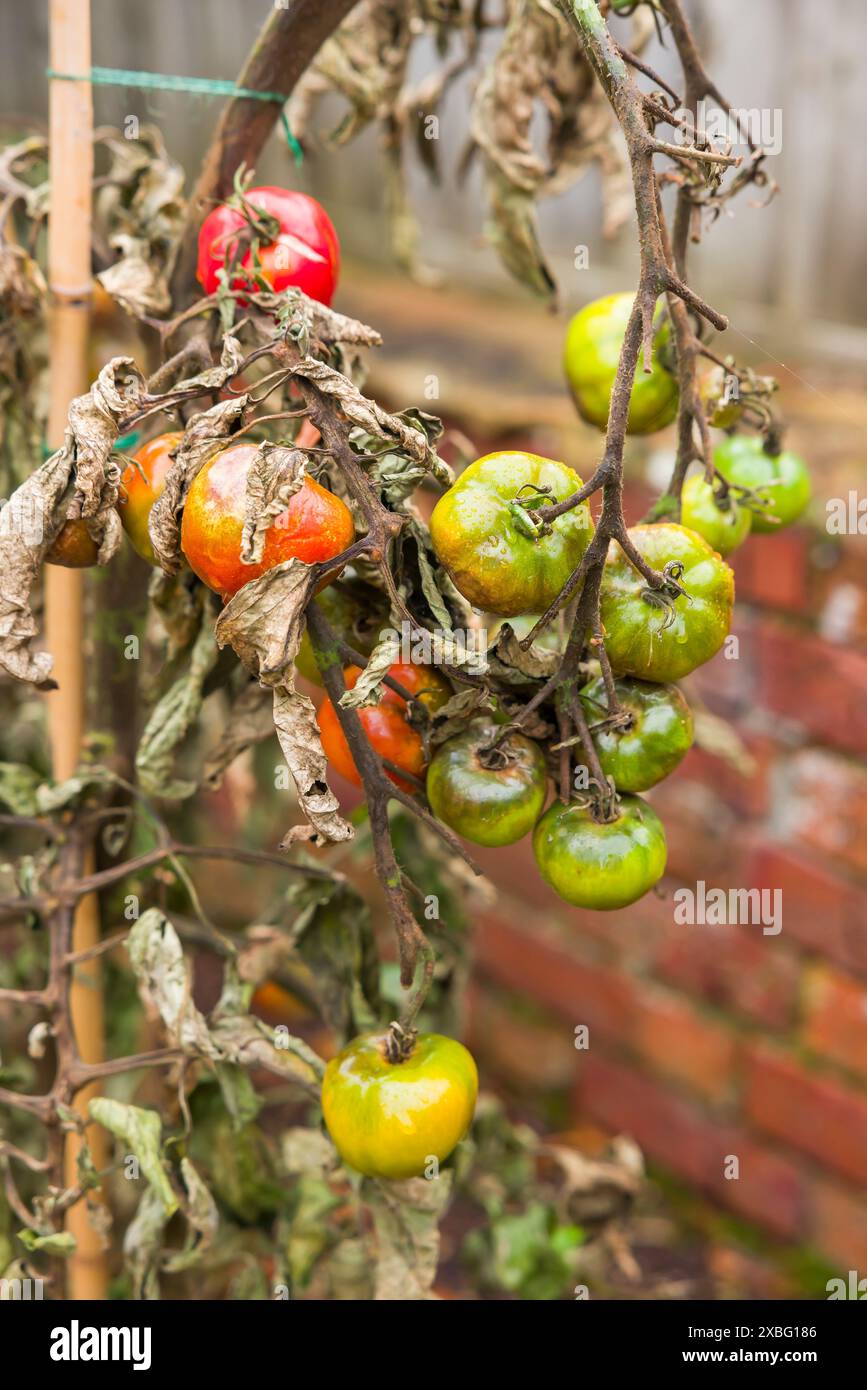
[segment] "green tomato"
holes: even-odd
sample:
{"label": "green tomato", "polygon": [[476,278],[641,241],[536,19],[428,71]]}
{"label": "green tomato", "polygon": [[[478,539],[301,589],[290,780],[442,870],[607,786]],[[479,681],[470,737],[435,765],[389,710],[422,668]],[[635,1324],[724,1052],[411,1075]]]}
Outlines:
{"label": "green tomato", "polygon": [[765,452],[759,436],[735,435],[718,445],[714,454],[714,462],[721,475],[729,482],[755,491],[760,502],[766,503],[752,512],[752,531],[760,533],[771,533],[794,522],[805,511],[811,496],[811,483],[808,468],[803,458],[788,450],[774,456]]}
{"label": "green tomato", "polygon": [[[677,767],[692,745],[694,734],[692,714],[684,696],[676,686],[624,679],[615,681],[618,702],[630,721],[618,726],[593,730],[593,738],[604,774],[613,779],[618,791],[632,793],[645,791],[666,777]],[[581,691],[581,698],[590,725],[606,719],[608,710],[604,681],[600,677]]]}
{"label": "green tomato", "polygon": [[724,499],[725,506],[720,505],[713,487],[702,476],[698,475],[687,480],[683,487],[681,501],[681,523],[701,536],[721,555],[725,556],[737,549],[744,541],[750,532],[753,516],[749,508],[740,506],[732,492]]}
{"label": "green tomato", "polygon": [[507,451],[487,455],[472,463],[437,503],[430,521],[431,540],[437,556],[464,597],[475,607],[506,617],[546,610],[581,560],[594,532],[588,504],[583,503],[555,519],[548,534],[533,534],[532,515],[525,503],[539,497],[551,503],[567,499],[582,487],[582,479],[565,464],[531,454]]}
{"label": "green tomato", "polygon": [[[625,333],[634,302],[633,293],[622,293],[604,297],[589,304],[573,317],[567,331],[564,353],[564,369],[579,413],[585,420],[603,430],[607,429],[610,401]],[[655,336],[651,373],[645,373],[640,358],[631,394],[627,425],[628,434],[643,435],[663,428],[675,418],[678,405],[678,384],[659,357],[669,341],[670,331],[668,321],[664,319]],[[661,318],[663,309],[659,306],[656,318]]]}
{"label": "green tomato", "polygon": [[560,897],[575,906],[602,911],[623,908],[636,901],[654,886],[664,872],[667,854],[665,834],[660,819],[649,805],[637,797],[626,795],[620,799],[617,818],[610,822],[597,821],[588,807],[574,803],[566,806],[560,801],[555,801],[538,823],[533,838],[534,855],[541,875]]}
{"label": "green tomato", "polygon": [[686,593],[675,597],[651,591],[644,577],[634,568],[618,544],[613,542],[607,559],[601,589],[601,613],[607,653],[615,674],[664,683],[678,680],[707,661],[721,648],[730,628],[734,594],[734,576],[731,569],[700,535],[676,523],[650,523],[631,528],[628,535],[641,555],[659,573],[671,562],[684,567],[679,581]]}
{"label": "green tomato", "polygon": [[322,1087],[322,1107],[326,1127],[343,1161],[366,1176],[395,1180],[424,1175],[431,1158],[444,1162],[467,1132],[473,1116],[478,1088],[476,1064],[468,1050],[455,1040],[436,1034],[419,1034],[408,1059],[393,1063],[386,1056],[386,1033],[359,1036],[327,1064]]}
{"label": "green tomato", "polygon": [[509,735],[492,755],[484,751],[497,735],[497,725],[485,719],[477,719],[463,732],[444,743],[435,753],[427,773],[427,797],[434,815],[458,833],[474,843],[490,847],[499,847],[514,843],[531,831],[543,809],[546,797],[547,773],[544,755],[538,745],[517,732]]}
{"label": "green tomato", "polygon": [[[328,622],[341,638],[366,657],[371,654],[379,638],[381,630],[388,625],[389,606],[384,594],[361,581],[344,579],[330,585],[317,595],[316,600]],[[305,628],[295,663],[298,672],[312,683],[321,687],[322,681],[309,636]]]}

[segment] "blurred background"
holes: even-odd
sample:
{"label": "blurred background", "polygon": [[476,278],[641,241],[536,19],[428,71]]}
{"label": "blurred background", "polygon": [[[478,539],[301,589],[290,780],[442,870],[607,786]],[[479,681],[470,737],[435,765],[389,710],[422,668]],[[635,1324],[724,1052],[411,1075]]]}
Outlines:
{"label": "blurred background", "polygon": [[[688,698],[706,716],[704,742],[651,798],[666,822],[671,858],[663,892],[612,916],[581,913],[553,899],[532,870],[529,845],[482,859],[498,892],[478,901],[467,1035],[485,1075],[522,1118],[593,1153],[617,1132],[636,1138],[655,1182],[638,1227],[633,1292],[654,1283],[680,1297],[825,1297],[826,1280],[867,1266],[867,534],[831,535],[826,528],[828,499],[867,497],[867,186],[854,153],[867,116],[867,86],[858,67],[867,42],[867,9],[857,0],[693,0],[688,6],[710,69],[735,107],[765,111],[780,148],[769,169],[782,191],[765,209],[752,191],[735,201],[694,254],[690,282],[732,321],[716,348],[780,380],[779,406],[790,427],[787,442],[809,460],[816,494],[807,520],[781,536],[755,536],[736,557],[738,659],[719,657],[686,682]],[[636,279],[634,224],[605,241],[597,174],[542,207],[542,238],[561,287],[560,306],[551,313],[512,282],[485,241],[478,171],[456,178],[466,132],[469,78],[459,80],[445,105],[440,133],[443,182],[433,187],[417,161],[410,164],[410,189],[421,227],[421,281],[394,269],[380,143],[372,131],[339,152],[313,145],[300,172],[276,134],[258,168],[258,182],[294,183],[315,193],[331,211],[347,255],[337,307],[377,325],[385,341],[371,371],[370,394],[398,408],[415,402],[442,416],[467,453],[518,445],[565,460],[585,476],[599,456],[600,436],[577,419],[560,377],[561,342],[569,313],[601,293],[632,288]],[[268,7],[267,0],[151,0],[148,5],[93,0],[95,63],[227,79],[235,76]],[[29,128],[46,120],[47,6],[37,1],[0,8],[0,61],[4,112]],[[192,178],[212,127],[218,101],[101,87],[95,93],[97,120],[120,126],[129,114],[156,126]],[[270,792],[249,760],[204,805],[201,833],[246,834],[269,846],[286,830],[286,793]],[[782,929],[675,925],[672,894],[701,880],[709,886],[782,889]],[[627,516],[637,520],[668,475],[674,449],[670,432],[629,442]],[[215,869],[206,886],[209,909],[223,921],[248,920],[250,880]],[[664,75],[672,71],[671,55],[653,40],[644,56]],[[133,701],[106,672],[105,702]],[[589,1026],[590,1048],[576,1049],[575,1029]],[[587,247],[588,268],[575,270],[575,247]],[[131,739],[137,715],[125,702]]]}

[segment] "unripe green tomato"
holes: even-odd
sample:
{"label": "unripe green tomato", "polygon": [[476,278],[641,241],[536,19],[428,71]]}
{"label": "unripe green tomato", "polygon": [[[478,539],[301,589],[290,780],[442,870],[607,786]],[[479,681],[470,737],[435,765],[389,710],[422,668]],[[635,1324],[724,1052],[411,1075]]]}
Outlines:
{"label": "unripe green tomato", "polygon": [[[370,586],[354,580],[339,580],[317,594],[316,601],[336,634],[365,657],[371,654],[379,638],[381,630],[388,625],[389,607],[386,597]],[[309,635],[305,628],[295,663],[298,672],[312,683],[321,687],[322,681]]]}
{"label": "unripe green tomato", "polygon": [[[628,724],[593,731],[592,735],[604,774],[612,778],[618,791],[632,793],[645,791],[666,777],[677,767],[692,745],[694,734],[692,714],[684,696],[677,686],[625,679],[614,682],[619,705],[631,717]],[[607,701],[604,681],[599,677],[581,691],[581,699],[590,725],[607,717]]]}
{"label": "unripe green tomato", "polygon": [[496,737],[499,726],[485,719],[473,720],[466,730],[445,742],[435,753],[427,772],[427,797],[434,815],[468,840],[491,848],[513,844],[531,831],[543,809],[546,797],[547,777],[545,758],[539,746],[519,733],[511,733],[492,754],[485,751]]}
{"label": "unripe green tomato", "polygon": [[424,1175],[432,1157],[442,1163],[466,1134],[474,1113],[479,1079],[473,1057],[459,1041],[437,1034],[419,1034],[409,1058],[399,1063],[389,1062],[386,1050],[387,1033],[358,1036],[327,1064],[322,1086],[322,1107],[326,1127],[343,1161],[366,1176],[395,1180]]}
{"label": "unripe green tomato", "polygon": [[722,556],[727,556],[742,544],[750,532],[753,516],[749,508],[740,506],[732,492],[725,499],[725,507],[721,506],[713,487],[699,474],[685,481],[681,498],[681,523],[700,535]]}
{"label": "unripe green tomato", "polygon": [[649,805],[637,796],[625,795],[620,799],[617,818],[609,823],[595,820],[590,808],[576,803],[566,806],[560,801],[555,801],[538,823],[533,838],[534,855],[542,877],[559,896],[572,905],[592,910],[607,911],[623,908],[638,900],[656,884],[664,872],[667,855],[665,833],[660,819]]}
{"label": "unripe green tomato", "polygon": [[752,532],[771,533],[794,522],[805,511],[811,496],[811,483],[808,468],[802,457],[791,451],[784,451],[776,456],[766,453],[759,436],[735,435],[719,444],[714,453],[714,463],[723,477],[729,482],[755,491],[759,499],[767,504],[752,512]]}
{"label": "unripe green tomato", "polygon": [[734,575],[723,559],[694,531],[674,523],[649,523],[630,528],[629,537],[646,562],[659,573],[671,562],[682,566],[681,585],[686,592],[666,602],[658,590],[650,590],[646,580],[633,566],[616,542],[611,545],[602,581],[600,611],[605,634],[606,649],[614,674],[665,683],[680,679],[715,655],[729,633],[734,599]]}
{"label": "unripe green tomato", "polygon": [[532,535],[531,512],[522,505],[535,498],[551,503],[564,500],[581,489],[582,479],[562,462],[518,451],[503,451],[484,456],[471,464],[437,503],[430,520],[431,541],[438,559],[464,597],[477,608],[506,617],[546,610],[583,556],[595,530],[586,501],[554,519],[548,534]]}
{"label": "unripe green tomato", "polygon": [[[587,305],[574,316],[568,327],[564,351],[564,369],[579,413],[585,420],[603,430],[607,428],[610,402],[624,337],[634,302],[634,293],[622,293],[604,297]],[[669,342],[670,332],[668,321],[664,319],[655,335],[651,373],[645,373],[640,357],[631,394],[627,422],[627,433],[642,436],[663,428],[676,417],[678,402],[678,386],[675,378],[664,365],[659,355]],[[657,318],[662,318],[662,310],[658,307]]]}

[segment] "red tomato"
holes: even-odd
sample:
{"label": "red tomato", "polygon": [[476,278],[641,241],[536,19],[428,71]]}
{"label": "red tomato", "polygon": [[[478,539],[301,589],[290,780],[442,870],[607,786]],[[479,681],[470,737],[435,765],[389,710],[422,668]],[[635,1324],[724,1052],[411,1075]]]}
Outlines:
{"label": "red tomato", "polygon": [[[296,286],[310,297],[330,305],[339,274],[340,249],[336,231],[326,212],[315,199],[301,192],[270,186],[247,189],[245,199],[254,209],[261,208],[279,221],[281,231],[275,241],[260,244],[258,249],[259,269],[276,292]],[[207,295],[214,293],[218,286],[217,273],[233,255],[239,232],[250,229],[248,222],[241,210],[223,203],[204,218],[199,235],[197,277]],[[249,287],[250,281],[239,273],[232,282],[232,288],[237,290]],[[248,245],[240,264],[247,269],[251,264],[251,249]]]}
{"label": "red tomato", "polygon": [[[384,686],[378,704],[358,710],[359,717],[370,744],[381,756],[408,773],[421,778],[427,767],[422,738],[406,719],[406,701],[390,687]],[[444,677],[428,666],[396,662],[389,669],[390,676],[429,709],[437,710],[450,698],[452,691]],[[362,784],[335,709],[327,697],[318,711],[318,718],[323,748],[329,761],[340,774],[355,785]],[[352,666],[344,670],[346,688],[353,689],[361,673],[361,668]],[[414,788],[389,772],[389,778],[406,791]]]}
{"label": "red tomato", "polygon": [[247,474],[258,449],[252,444],[237,444],[216,455],[200,470],[189,490],[182,517],[181,546],[192,571],[209,587],[227,599],[248,582],[293,556],[309,564],[329,560],[350,546],[354,538],[354,525],[351,514],[343,501],[307,476],[300,490],[290,497],[285,511],[275,518],[266,534],[262,560],[256,565],[243,564],[239,556],[244,523]]}

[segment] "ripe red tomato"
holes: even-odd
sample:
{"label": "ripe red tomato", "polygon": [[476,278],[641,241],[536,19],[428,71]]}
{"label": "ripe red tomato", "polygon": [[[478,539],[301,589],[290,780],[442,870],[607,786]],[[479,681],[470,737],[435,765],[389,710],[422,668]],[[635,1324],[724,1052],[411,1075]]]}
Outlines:
{"label": "ripe red tomato", "polygon": [[[303,193],[272,186],[262,186],[244,191],[245,200],[254,210],[262,209],[279,223],[280,231],[275,240],[267,243],[260,238],[257,267],[276,292],[295,286],[315,300],[330,305],[339,274],[340,250],[336,231],[325,209],[313,198]],[[218,286],[217,272],[234,256],[240,231],[249,231],[249,223],[243,212],[228,204],[222,204],[207,215],[200,229],[197,277],[207,295],[214,293]],[[250,287],[251,281],[240,272],[232,281],[232,288],[238,290]],[[251,248],[248,244],[239,262],[243,268],[251,267]]]}
{"label": "ripe red tomato", "polygon": [[140,556],[153,566],[158,565],[147,528],[151,509],[163,490],[166,475],[173,461],[170,451],[176,448],[183,437],[182,431],[163,433],[142,445],[133,456],[135,463],[127,465],[122,475],[118,507],[121,521],[133,547]]}
{"label": "ripe red tomato", "polygon": [[181,547],[192,570],[208,586],[226,599],[251,580],[292,557],[311,564],[327,560],[349,547],[354,537],[354,523],[345,502],[308,477],[289,500],[286,510],[274,519],[267,533],[261,562],[252,565],[241,563],[240,550],[244,522],[247,473],[257,452],[256,445],[238,444],[220,453],[203,466],[190,487],[182,516]]}
{"label": "ripe red tomato", "polygon": [[[423,775],[427,766],[422,738],[407,720],[407,702],[395,691],[384,685],[379,703],[358,711],[364,731],[376,752],[399,768],[419,778]],[[447,681],[433,668],[418,664],[394,663],[387,673],[414,697],[433,711],[439,708],[450,698],[452,691]],[[340,774],[355,785],[362,784],[335,709],[327,697],[317,713],[323,748],[329,761]],[[347,689],[353,689],[361,673],[361,667],[350,666],[343,672]],[[389,771],[388,776],[406,791],[413,788]]]}

